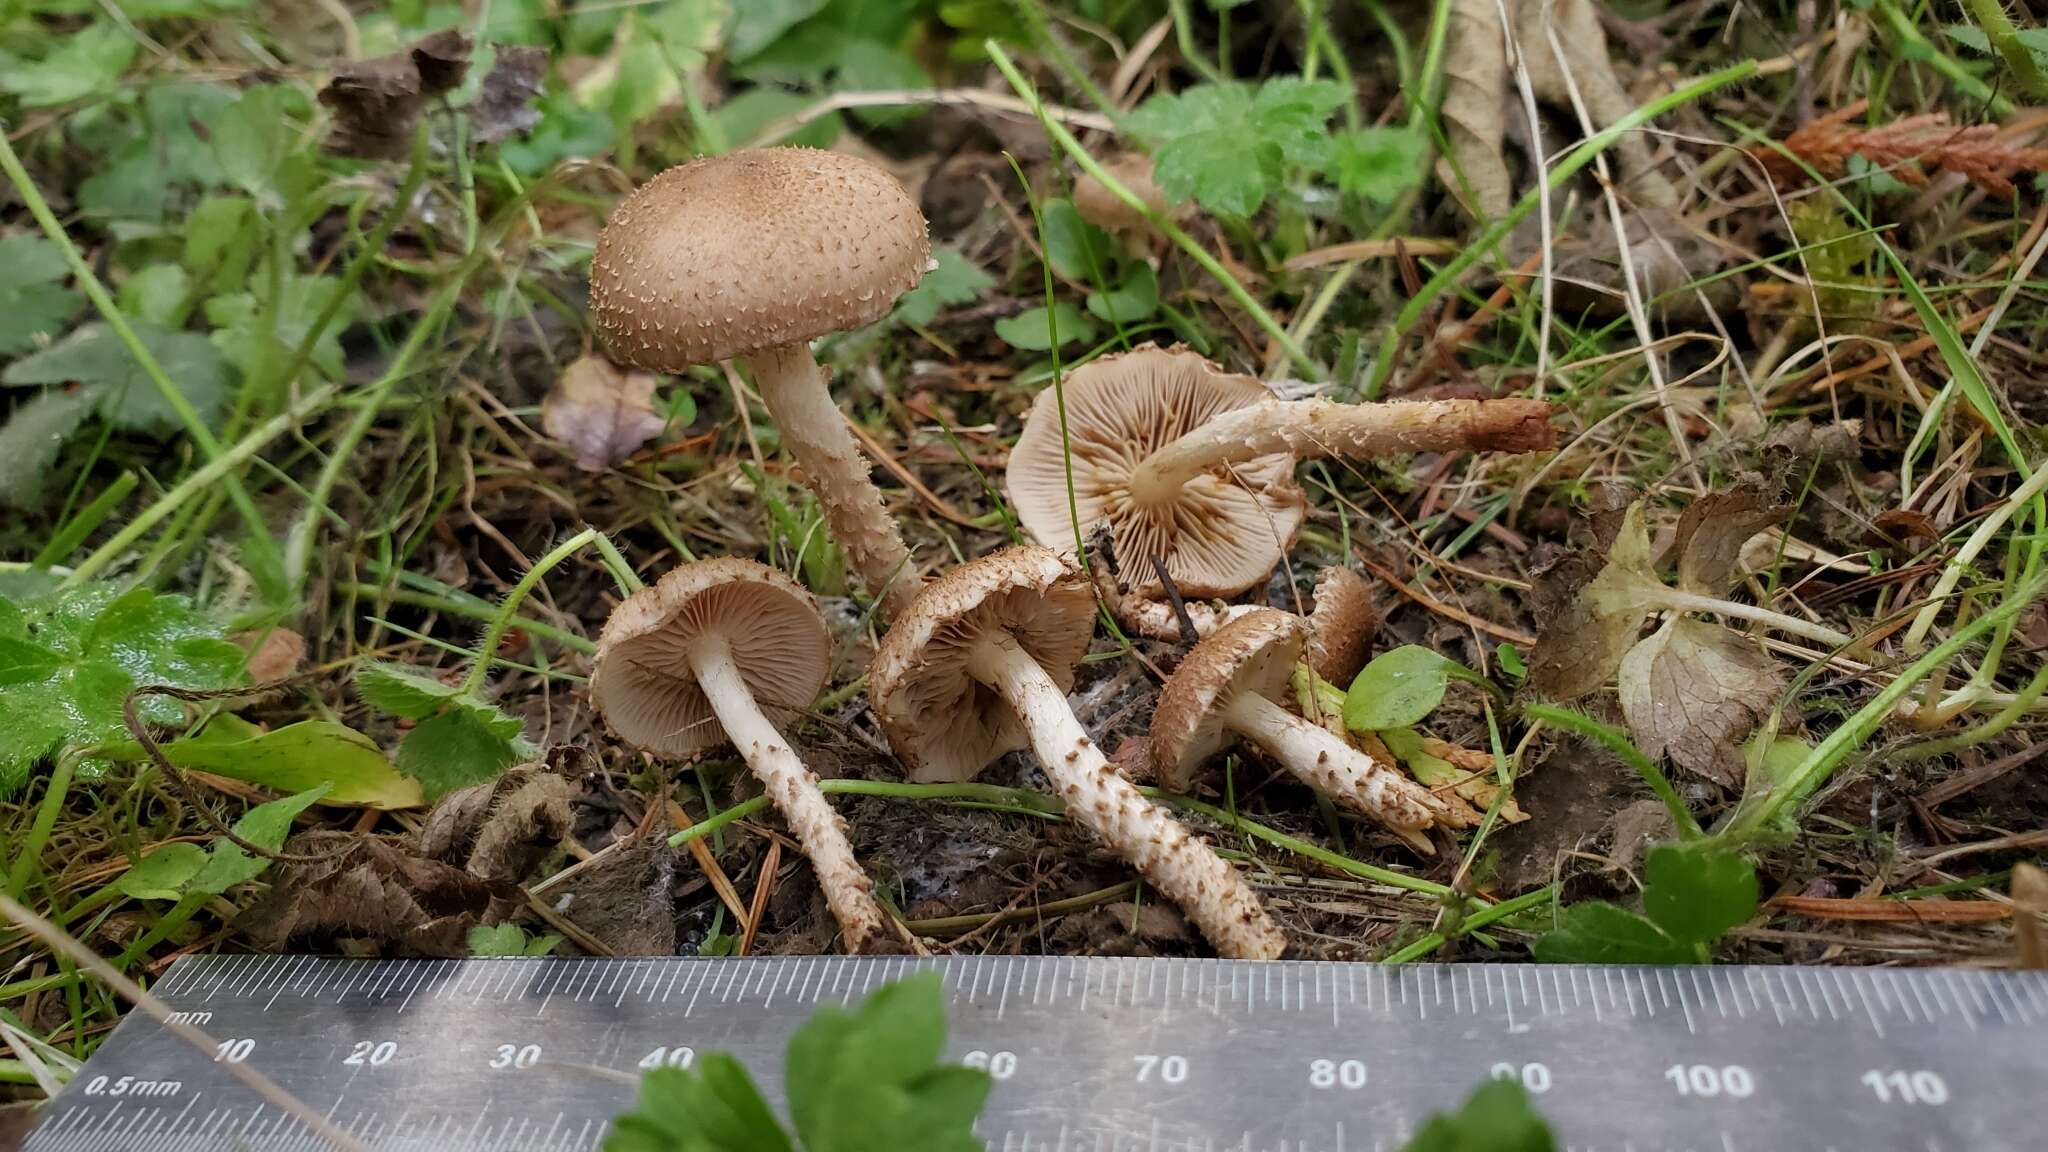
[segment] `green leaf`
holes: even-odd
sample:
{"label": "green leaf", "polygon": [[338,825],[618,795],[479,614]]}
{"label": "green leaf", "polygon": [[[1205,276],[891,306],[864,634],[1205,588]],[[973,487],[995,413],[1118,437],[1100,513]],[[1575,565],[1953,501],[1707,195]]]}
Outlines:
{"label": "green leaf", "polygon": [[605,1141],[604,1152],[793,1152],[790,1140],[743,1066],[727,1052],[709,1052],[699,1056],[689,1070],[667,1067],[651,1070],[642,1079],[638,1109],[619,1118]]}
{"label": "green leaf", "polygon": [[1378,655],[1361,670],[1347,691],[1343,713],[1346,726],[1355,731],[1376,731],[1413,726],[1427,717],[1440,703],[1457,663],[1429,649],[1416,645],[1406,645]]}
{"label": "green leaf", "polygon": [[1497,646],[1496,659],[1504,671],[1510,676],[1516,679],[1526,678],[1528,671],[1526,664],[1518,648],[1513,643],[1504,641]]}
{"label": "green leaf", "polygon": [[1675,940],[1709,944],[1756,914],[1760,887],[1753,866],[1742,854],[1701,843],[1661,843],[1650,848],[1645,861],[1644,904],[1649,919]]}
{"label": "green leaf", "polygon": [[92,412],[97,402],[96,396],[85,389],[51,389],[15,407],[5,426],[0,426],[0,505],[22,508],[37,507],[65,444]]}
{"label": "green leaf", "polygon": [[133,899],[174,901],[182,897],[191,881],[208,865],[210,854],[199,845],[185,842],[174,842],[163,845],[145,856],[114,882],[116,890]]}
{"label": "green leaf", "polygon": [[530,133],[501,142],[499,156],[518,173],[535,176],[565,159],[594,155],[609,146],[612,134],[610,122],[606,116],[579,103],[572,92],[558,91],[544,94],[537,103],[540,121]]}
{"label": "green leaf", "polygon": [[200,735],[163,744],[164,755],[179,767],[250,782],[284,792],[300,792],[317,787],[323,789],[322,804],[390,809],[417,807],[423,800],[419,783],[400,775],[372,739],[335,721],[305,720],[266,732],[236,717],[224,715],[215,717]]}
{"label": "green leaf", "polygon": [[1690,944],[1674,939],[1648,919],[1608,902],[1585,901],[1564,908],[1559,926],[1536,941],[1533,951],[1536,959],[1545,963],[1632,964],[1688,964],[1697,959]]}
{"label": "green leaf", "polygon": [[254,226],[255,206],[248,198],[236,195],[218,195],[203,199],[184,222],[183,264],[193,277],[205,279],[215,291],[233,292],[242,287],[255,255],[256,233]]}
{"label": "green leaf", "polygon": [[432,676],[401,665],[386,663],[369,663],[359,667],[355,678],[357,691],[366,704],[381,711],[406,719],[423,719],[436,713],[448,702],[461,694],[460,686],[447,684]]}
{"label": "green leaf", "polygon": [[77,311],[82,298],[61,286],[70,274],[59,247],[42,236],[19,235],[0,238],[0,357],[16,356],[60,335],[67,320]]}
{"label": "green leaf", "polygon": [[[180,426],[175,413],[139,363],[106,323],[95,322],[81,326],[61,343],[13,362],[0,376],[0,382],[10,386],[68,384],[85,384],[96,398],[99,413],[118,427],[144,431],[171,431]],[[200,416],[210,421],[225,397],[227,381],[224,363],[204,336],[136,322],[130,326],[169,379]]]}
{"label": "green leaf", "polygon": [[[336,296],[347,290],[342,280],[320,276],[293,276],[287,279],[275,321],[275,338],[265,320],[258,297],[248,292],[211,298],[204,307],[208,321],[216,329],[211,340],[222,356],[249,378],[262,372],[266,350],[276,371],[283,370],[320,315]],[[339,376],[343,369],[340,336],[354,314],[354,298],[352,294],[314,345],[310,361],[329,376]]]}
{"label": "green leaf", "polygon": [[211,145],[226,180],[265,203],[278,206],[284,203],[276,184],[278,173],[291,153],[297,132],[287,116],[302,104],[299,95],[284,86],[268,85],[248,89],[211,124]]}
{"label": "green leaf", "polygon": [[932,256],[936,266],[924,276],[918,285],[899,297],[893,311],[894,319],[919,327],[931,324],[942,307],[953,307],[972,303],[995,284],[995,279],[952,247],[941,245],[933,248]]}
{"label": "green leaf", "polygon": [[209,144],[194,126],[211,124],[235,100],[232,90],[208,84],[167,84],[147,88],[142,95],[142,117],[123,121],[100,149],[107,157],[106,165],[78,187],[79,205],[88,216],[154,222],[162,220],[184,190],[194,186],[213,187],[225,178]]}
{"label": "green leaf", "polygon": [[[721,105],[711,113],[711,119],[726,142],[736,147],[754,140],[773,123],[809,108],[816,100],[779,87],[762,86],[749,89]],[[774,142],[783,145],[823,148],[830,147],[843,131],[843,122],[836,113],[813,121],[793,133]]]}
{"label": "green leaf", "polygon": [[[871,39],[856,39],[841,44],[836,55],[837,68],[833,85],[843,90],[914,90],[932,87],[932,77],[915,59],[892,45]],[[871,107],[852,110],[856,119],[872,127],[884,127],[901,124],[919,115],[921,109],[914,105],[891,107]]]}
{"label": "green leaf", "polygon": [[737,11],[727,37],[727,55],[734,62],[743,62],[762,51],[793,26],[817,13],[826,6],[827,0],[747,0],[736,6]]}
{"label": "green leaf", "polygon": [[851,1013],[831,1004],[823,1005],[790,1042],[786,1071],[791,1115],[806,1152],[888,1152],[894,1148],[924,1152],[977,1152],[984,1147],[970,1127],[983,1104],[990,1083],[986,1072],[938,1064],[944,1038],[944,989],[937,973],[920,973],[879,989]]}
{"label": "green leaf", "polygon": [[61,666],[62,658],[60,654],[25,637],[0,635],[0,686],[28,683],[45,680]]}
{"label": "green leaf", "polygon": [[1051,309],[1035,307],[1013,316],[997,320],[994,325],[995,334],[1015,348],[1030,351],[1047,351],[1055,346],[1055,329],[1059,346],[1092,341],[1096,335],[1094,323],[1067,302],[1059,302]]}
{"label": "green leaf", "polygon": [[177,264],[161,263],[146,266],[129,276],[120,287],[118,301],[123,313],[131,319],[155,325],[171,326],[177,323],[180,308],[189,290],[190,280],[184,268]]}
{"label": "green leaf", "polygon": [[1342,192],[1383,204],[1390,204],[1420,181],[1426,144],[1420,133],[1405,127],[1371,127],[1342,133],[1336,137],[1331,155],[1330,173]]}
{"label": "green leaf", "polygon": [[430,800],[456,789],[493,780],[506,769],[528,757],[529,751],[518,737],[518,722],[484,703],[459,703],[444,713],[418,723],[402,742],[397,755],[397,768],[419,782]]}
{"label": "green leaf", "polygon": [[1089,284],[1112,274],[1116,259],[1116,249],[1108,234],[1082,218],[1069,199],[1059,198],[1044,202],[1040,209],[1041,237],[1046,257],[1056,273],[1063,278]]}
{"label": "green leaf", "polygon": [[96,95],[111,94],[119,89],[120,81],[138,51],[136,39],[111,21],[93,22],[62,40],[48,56],[36,61],[13,61],[0,68],[0,90],[17,95],[22,105],[31,108],[65,104]]}
{"label": "green leaf", "polygon": [[[278,851],[289,835],[293,819],[323,797],[325,786],[253,807],[234,826],[234,832],[242,839],[272,852]],[[251,856],[238,845],[223,838],[213,845],[207,865],[190,881],[187,891],[218,895],[241,883],[254,879],[269,866],[268,857]]]}
{"label": "green leaf", "polygon": [[479,926],[472,929],[467,938],[468,951],[471,956],[505,956],[522,957],[548,955],[560,941],[560,937],[553,935],[533,937],[518,925],[509,922],[490,926]]}
{"label": "green leaf", "polygon": [[1155,95],[1128,117],[1128,128],[1155,143],[1155,180],[1174,202],[1191,198],[1212,211],[1240,217],[1252,216],[1281,182],[1289,165],[1322,169],[1331,149],[1326,126],[1330,115],[1347,98],[1343,86],[1332,82],[1277,76],[1256,87],[1234,82],[1199,85],[1175,94]]}
{"label": "green leaf", "polygon": [[1121,283],[1109,292],[1092,292],[1085,301],[1090,313],[1109,324],[1133,324],[1149,319],[1157,312],[1159,305],[1158,285],[1156,275],[1148,264],[1139,263],[1132,266]]}
{"label": "green leaf", "polygon": [[1428,1118],[1404,1147],[1402,1152],[1555,1152],[1556,1142],[1541,1114],[1535,1110],[1524,1087],[1510,1079],[1494,1079],[1477,1088],[1456,1113],[1437,1113]]}

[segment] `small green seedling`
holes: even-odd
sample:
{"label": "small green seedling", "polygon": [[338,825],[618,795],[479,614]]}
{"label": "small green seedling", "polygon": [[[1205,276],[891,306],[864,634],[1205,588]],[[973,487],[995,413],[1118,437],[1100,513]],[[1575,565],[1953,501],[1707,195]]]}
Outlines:
{"label": "small green seedling", "polygon": [[1554,1152],[1557,1143],[1542,1115],[1534,1109],[1523,1086],[1511,1080],[1494,1079],[1478,1087],[1456,1112],[1433,1114],[1404,1147],[1402,1152]]}
{"label": "small green seedling", "polygon": [[1202,84],[1175,93],[1155,95],[1127,117],[1127,127],[1154,145],[1155,180],[1173,202],[1194,201],[1210,211],[1237,218],[1251,217],[1281,185],[1289,168],[1323,171],[1332,152],[1328,119],[1347,100],[1344,85],[1331,81],[1309,81],[1293,76],[1274,76],[1257,85],[1233,82]]}
{"label": "small green seedling", "polygon": [[416,722],[400,743],[396,759],[398,770],[418,781],[429,797],[437,797],[449,791],[492,780],[513,765],[533,758],[538,751],[520,735],[521,723],[466,687],[449,685],[432,676],[401,665],[380,663],[364,665],[356,675],[357,690],[371,707]]}
{"label": "small green seedling", "polygon": [[796,1140],[777,1117],[741,1063],[726,1051],[700,1054],[688,1068],[658,1067],[643,1077],[638,1108],[616,1121],[604,1152],[825,1152],[981,1152],[985,1145],[971,1130],[991,1086],[987,1072],[943,1063],[944,1004],[941,980],[936,973],[921,973],[882,987],[851,1011],[830,1004],[820,1007],[789,1043],[784,1076]]}
{"label": "small green seedling", "polygon": [[1724,933],[1755,915],[1760,885],[1751,862],[1739,852],[1705,841],[1653,845],[1645,859],[1642,915],[1608,902],[1586,901],[1563,908],[1557,928],[1537,941],[1533,954],[1542,962],[1680,964],[1709,962],[1713,945]]}
{"label": "small green seedling", "polygon": [[491,926],[479,926],[471,929],[467,939],[467,945],[470,955],[480,957],[535,957],[549,955],[561,941],[561,937],[552,934],[533,936],[516,924],[505,923]]}

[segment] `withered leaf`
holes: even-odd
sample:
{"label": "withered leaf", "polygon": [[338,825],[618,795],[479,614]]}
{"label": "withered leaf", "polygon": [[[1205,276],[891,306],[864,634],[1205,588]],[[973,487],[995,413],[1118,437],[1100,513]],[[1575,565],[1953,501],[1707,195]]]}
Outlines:
{"label": "withered leaf", "polygon": [[237,634],[232,640],[249,652],[246,669],[250,683],[261,684],[287,677],[298,671],[306,650],[306,642],[299,633],[287,628],[274,627]]}
{"label": "withered leaf", "polygon": [[1892,508],[1880,512],[1873,520],[1863,540],[1871,547],[1885,549],[1903,557],[1910,556],[1921,548],[1940,539],[1942,534],[1933,519],[1925,513],[1914,509]]}
{"label": "withered leaf", "polygon": [[496,48],[496,61],[483,81],[471,110],[472,140],[480,144],[496,142],[531,131],[540,122],[540,114],[533,104],[541,91],[549,60],[548,52],[540,47],[501,45]]}
{"label": "withered leaf", "polygon": [[1653,759],[1668,755],[1674,764],[1733,788],[1742,785],[1745,761],[1740,745],[1775,700],[1782,687],[1782,675],[1775,662],[1755,642],[1716,624],[1675,616],[1660,629],[1636,645],[1622,658],[1619,676],[1620,703],[1631,734],[1640,749]]}
{"label": "withered leaf", "polygon": [[425,37],[408,48],[387,55],[338,65],[318,99],[331,110],[333,122],[326,148],[336,153],[372,159],[396,159],[408,154],[425,101],[459,88],[468,65],[469,43],[460,32],[447,30]]}
{"label": "withered leaf", "polygon": [[1681,590],[1715,596],[1725,595],[1735,574],[1743,545],[1764,528],[1783,522],[1791,507],[1776,502],[1759,484],[1747,482],[1699,496],[1685,510],[1678,521],[1674,545],[1678,558],[1678,580]]}
{"label": "withered leaf", "polygon": [[314,861],[281,863],[267,896],[242,917],[241,925],[261,947],[277,951],[289,941],[340,936],[371,937],[426,956],[462,956],[470,928],[500,919],[512,909],[510,894],[447,864],[413,855],[384,840],[343,831],[321,830],[295,835],[284,848],[286,854],[319,857]]}
{"label": "withered leaf", "polygon": [[1532,686],[1541,694],[1556,699],[1571,699],[1596,690],[1612,675],[1656,605],[1656,598],[1663,590],[1650,568],[1650,547],[1640,504],[1629,505],[1618,527],[1606,563],[1588,580],[1593,561],[1583,556],[1567,558],[1540,575],[1534,600],[1547,610],[1529,660]]}
{"label": "withered leaf", "polygon": [[652,406],[657,377],[647,373],[621,368],[600,355],[588,355],[571,362],[542,403],[542,427],[548,435],[567,444],[575,453],[577,466],[587,471],[602,471],[627,458],[643,444],[660,433],[666,421]]}
{"label": "withered leaf", "polygon": [[576,788],[568,780],[533,764],[513,768],[493,782],[451,792],[439,801],[418,834],[421,855],[462,867],[473,876],[494,884],[516,884],[570,832],[573,820],[570,803]]}
{"label": "withered leaf", "polygon": [[548,893],[557,911],[578,927],[622,955],[668,955],[676,950],[676,922],[673,892],[675,851],[660,837],[639,837],[618,847]]}

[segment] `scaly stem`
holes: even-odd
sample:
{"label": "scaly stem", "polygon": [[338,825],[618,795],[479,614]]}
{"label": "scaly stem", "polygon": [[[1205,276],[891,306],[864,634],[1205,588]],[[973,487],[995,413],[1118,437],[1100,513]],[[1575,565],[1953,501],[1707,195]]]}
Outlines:
{"label": "scaly stem", "polygon": [[1114,770],[1074,716],[1056,682],[1005,632],[981,640],[971,652],[967,666],[974,677],[999,692],[1016,712],[1041,763],[1071,817],[1086,826],[1154,886],[1177,903],[1225,958],[1274,959],[1285,949],[1286,941],[1237,871],[1157,804],[1150,802]]}
{"label": "scaly stem", "polygon": [[1532,451],[1554,444],[1548,403],[1530,399],[1462,400],[1352,404],[1312,399],[1295,401],[1269,400],[1223,413],[1153,452],[1133,470],[1130,483],[1134,501],[1155,506],[1179,499],[1181,489],[1193,478],[1226,465],[1276,453],[1292,454],[1299,459],[1336,456],[1356,459],[1423,451],[1481,450]]}
{"label": "scaly stem", "polygon": [[893,620],[908,608],[920,588],[907,548],[871,476],[870,466],[832,399],[824,372],[802,343],[765,350],[746,358],[757,388],[789,451],[804,470],[806,485],[817,498],[833,539],[843,548],[867,591],[880,602],[884,619]]}
{"label": "scaly stem", "polygon": [[1434,848],[1420,831],[1433,825],[1438,804],[1427,790],[1319,726],[1293,715],[1255,692],[1241,692],[1225,705],[1222,715],[1227,726],[1268,752],[1285,768],[1333,800],[1383,823],[1421,853],[1434,855]]}
{"label": "scaly stem", "polygon": [[820,791],[817,777],[807,768],[756,703],[724,637],[714,633],[698,639],[689,649],[690,665],[725,734],[759,780],[811,862],[827,902],[846,938],[848,950],[857,953],[900,949],[889,918],[872,896],[872,882],[854,857],[844,823]]}

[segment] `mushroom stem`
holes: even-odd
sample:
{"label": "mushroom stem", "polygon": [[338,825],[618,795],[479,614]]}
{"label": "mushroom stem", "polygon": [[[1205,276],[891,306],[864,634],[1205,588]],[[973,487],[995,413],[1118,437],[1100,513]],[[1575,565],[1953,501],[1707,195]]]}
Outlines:
{"label": "mushroom stem", "polygon": [[1227,703],[1222,714],[1226,726],[1268,752],[1284,767],[1334,801],[1378,820],[1420,852],[1434,855],[1434,848],[1420,830],[1433,825],[1438,804],[1429,791],[1319,726],[1297,717],[1257,692],[1240,692]]}
{"label": "mushroom stem", "polygon": [[1319,399],[1291,401],[1270,400],[1225,412],[1153,452],[1133,470],[1129,483],[1134,500],[1151,505],[1170,503],[1189,480],[1218,467],[1282,452],[1303,459],[1330,456],[1365,458],[1408,452],[1466,450],[1523,452],[1553,447],[1556,433],[1549,423],[1550,405],[1540,400],[1511,398],[1494,400],[1455,400],[1348,404]]}
{"label": "mushroom stem", "polygon": [[745,358],[758,390],[787,447],[805,473],[806,483],[823,508],[831,536],[844,550],[867,591],[881,601],[882,616],[892,620],[908,607],[920,587],[906,546],[871,476],[869,465],[829,393],[826,376],[804,343],[766,349]]}
{"label": "mushroom stem", "polygon": [[854,857],[843,821],[826,800],[815,777],[757,705],[725,638],[712,634],[698,638],[689,648],[690,663],[700,688],[730,740],[759,780],[810,860],[829,907],[844,934],[850,952],[888,951],[901,943],[890,920],[872,896],[872,882]]}
{"label": "mushroom stem", "polygon": [[975,643],[967,665],[974,678],[999,692],[1016,712],[1039,759],[1071,816],[1087,827],[1187,914],[1225,958],[1273,959],[1285,949],[1285,939],[1237,871],[1164,810],[1116,773],[1073,715],[1063,692],[1042,667],[1007,634],[998,632]]}

